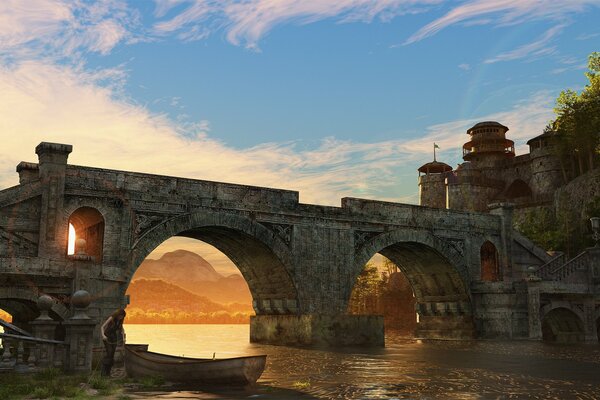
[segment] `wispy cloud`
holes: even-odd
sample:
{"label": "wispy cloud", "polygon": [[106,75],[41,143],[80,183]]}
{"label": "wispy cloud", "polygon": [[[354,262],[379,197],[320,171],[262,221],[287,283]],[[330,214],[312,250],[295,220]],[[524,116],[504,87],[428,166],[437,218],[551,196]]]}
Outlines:
{"label": "wispy cloud", "polygon": [[495,15],[494,20],[490,19],[495,25],[510,25],[535,20],[551,20],[564,22],[565,18],[573,14],[582,12],[592,6],[600,6],[600,0],[570,0],[566,2],[558,1],[534,0],[473,0],[467,1],[451,10],[443,16],[421,28],[404,43],[409,44],[422,40],[435,34],[441,30],[453,25],[468,23],[473,20],[481,21],[483,16]]}
{"label": "wispy cloud", "polygon": [[486,60],[483,62],[489,64],[504,61],[509,61],[519,59],[535,57],[552,54],[556,52],[556,48],[548,45],[554,37],[558,35],[565,27],[565,25],[558,25],[549,29],[536,40],[530,43],[521,46],[513,50],[500,54],[495,57]]}
{"label": "wispy cloud", "polygon": [[60,0],[3,0],[0,4],[0,55],[6,58],[40,57],[42,56],[56,58],[77,56],[79,52],[94,52],[105,54],[111,51],[117,44],[134,38],[134,30],[139,26],[138,13],[121,0],[101,0],[92,2]]}
{"label": "wispy cloud", "polygon": [[404,196],[417,192],[414,177],[402,177],[402,169],[413,168],[428,160],[432,141],[438,142],[443,149],[460,149],[467,126],[481,119],[496,119],[508,125],[518,133],[512,137],[529,137],[538,133],[550,117],[553,95],[543,93],[518,105],[515,109],[470,120],[455,121],[430,127],[424,137],[407,141],[402,139],[371,143],[365,143],[327,138],[312,148],[300,149],[297,143],[267,143],[247,149],[235,149],[210,137],[208,121],[202,121],[192,125],[183,125],[121,97],[115,90],[96,83],[105,76],[66,66],[49,65],[30,61],[0,68],[0,119],[5,133],[0,160],[0,185],[4,187],[18,183],[14,168],[20,160],[36,160],[32,150],[41,140],[74,144],[70,162],[76,164],[237,183],[285,188],[300,191],[302,202],[338,205],[340,197],[351,196],[397,200],[398,187],[403,187]]}
{"label": "wispy cloud", "polygon": [[182,39],[189,39],[193,32],[201,32],[206,36],[210,30],[224,28],[227,32],[227,40],[236,45],[243,45],[250,48],[257,48],[258,42],[275,27],[284,23],[307,24],[334,17],[339,22],[369,22],[377,18],[386,21],[399,15],[424,12],[431,6],[443,2],[443,0],[339,0],[335,1],[309,0],[300,1],[292,0],[259,0],[239,1],[227,0],[219,1],[199,0],[169,1],[157,0],[156,16],[163,17],[176,5],[188,4],[181,12],[166,20],[158,22],[154,27],[157,34],[177,33]]}
{"label": "wispy cloud", "polygon": [[587,40],[600,36],[600,33],[590,33],[588,34],[582,34],[576,37],[576,40]]}
{"label": "wispy cloud", "polygon": [[458,68],[462,70],[467,71],[471,70],[471,68],[470,64],[464,63],[458,65]]}

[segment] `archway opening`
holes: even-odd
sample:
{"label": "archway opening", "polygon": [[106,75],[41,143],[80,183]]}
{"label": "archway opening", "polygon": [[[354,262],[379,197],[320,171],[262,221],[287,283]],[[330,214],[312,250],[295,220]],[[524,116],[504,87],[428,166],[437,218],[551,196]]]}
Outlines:
{"label": "archway opening", "polygon": [[498,252],[494,244],[487,240],[480,248],[481,274],[481,281],[498,281],[500,277],[498,258]]}
{"label": "archway opening", "polygon": [[520,179],[517,179],[511,183],[505,192],[505,197],[508,199],[515,199],[528,197],[532,197],[532,192],[530,188],[527,183]]}
{"label": "archway opening", "polygon": [[250,315],[255,314],[252,305],[252,296],[245,280],[233,262],[224,254],[212,246],[198,240],[185,238],[173,238],[166,241],[149,254],[136,271],[130,282],[127,292],[129,299],[127,322],[133,324],[229,324],[248,323]]}
{"label": "archway opening", "polygon": [[[414,296],[415,336],[423,338],[474,338],[475,330],[471,308],[470,298],[463,280],[456,267],[452,265],[448,259],[431,246],[418,242],[399,242],[383,248],[378,252],[396,266],[406,280]],[[404,289],[404,293],[408,293],[408,289]],[[361,268],[356,264],[357,269]]]}
{"label": "archway opening", "polygon": [[363,270],[359,275],[352,291],[349,304],[349,313],[353,315],[382,315],[384,319],[384,326],[387,333],[413,337],[419,317],[415,309],[415,297],[410,283],[399,267],[386,257],[376,254],[365,266]]}
{"label": "archway opening", "polygon": [[576,313],[566,308],[554,308],[544,316],[542,323],[542,335],[544,341],[562,343],[578,343],[584,341],[584,335],[583,322]]}
{"label": "archway opening", "polygon": [[76,239],[85,239],[85,251],[87,255],[94,257],[95,261],[99,263],[102,262],[105,223],[102,214],[96,209],[89,207],[81,207],[73,212],[69,218],[67,251],[67,255],[71,255],[75,253]]}
{"label": "archway opening", "polygon": [[[249,344],[250,330],[249,326],[251,315],[292,314],[297,308],[297,295],[287,271],[279,259],[269,247],[254,237],[235,229],[215,226],[207,226],[182,232],[156,247],[135,270],[127,289],[129,297],[128,314],[126,320],[128,341],[149,343],[155,351],[178,355],[184,354],[199,357],[212,356],[212,352],[244,355]],[[146,324],[143,328],[132,324]]]}
{"label": "archway opening", "polygon": [[[8,312],[2,309],[0,309],[0,319],[1,319],[9,323],[13,322],[12,321],[12,315]],[[2,329],[1,326],[0,329]]]}
{"label": "archway opening", "polygon": [[[12,323],[12,315],[8,312],[3,309],[0,308],[0,319],[6,322],[11,323]],[[4,352],[4,343],[3,338],[0,337],[0,357]],[[4,327],[0,324],[0,333],[5,333],[5,331]]]}

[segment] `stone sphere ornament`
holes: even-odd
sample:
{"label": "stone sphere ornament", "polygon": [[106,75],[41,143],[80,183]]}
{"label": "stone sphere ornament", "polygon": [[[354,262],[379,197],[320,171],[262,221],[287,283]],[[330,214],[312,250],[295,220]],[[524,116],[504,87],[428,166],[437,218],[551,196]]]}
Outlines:
{"label": "stone sphere ornament", "polygon": [[77,290],[71,297],[71,303],[74,308],[74,313],[71,319],[80,320],[84,319],[86,320],[91,318],[86,314],[85,310],[91,302],[91,295],[85,290]]}
{"label": "stone sphere ornament", "polygon": [[78,255],[87,255],[86,250],[87,244],[86,240],[82,238],[77,238],[79,239],[76,239],[74,247],[75,247],[75,254]]}
{"label": "stone sphere ornament", "polygon": [[37,307],[40,311],[40,316],[36,319],[39,320],[50,320],[52,319],[48,314],[54,304],[54,302],[53,298],[49,296],[44,294],[39,297],[37,301]]}
{"label": "stone sphere ornament", "polygon": [[84,309],[88,307],[91,302],[91,295],[85,290],[77,290],[71,297],[71,304],[75,307],[80,309]]}
{"label": "stone sphere ornament", "polygon": [[52,307],[54,304],[54,300],[49,296],[44,294],[39,297],[37,301],[37,306],[40,311],[50,311]]}

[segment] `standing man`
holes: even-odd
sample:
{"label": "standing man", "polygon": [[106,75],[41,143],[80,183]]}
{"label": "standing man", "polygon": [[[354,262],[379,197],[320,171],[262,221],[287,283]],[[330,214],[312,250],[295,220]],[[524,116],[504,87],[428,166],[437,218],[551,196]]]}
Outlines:
{"label": "standing man", "polygon": [[106,352],[105,356],[102,360],[102,366],[101,375],[104,376],[110,377],[110,373],[114,362],[114,354],[119,340],[124,341],[124,335],[123,324],[126,313],[124,309],[118,309],[108,317],[101,327],[101,333]]}

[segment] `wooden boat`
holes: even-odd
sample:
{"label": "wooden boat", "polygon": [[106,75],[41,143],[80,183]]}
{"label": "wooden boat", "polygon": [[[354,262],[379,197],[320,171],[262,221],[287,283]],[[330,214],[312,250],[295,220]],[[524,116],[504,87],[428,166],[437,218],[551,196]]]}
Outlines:
{"label": "wooden boat", "polygon": [[128,376],[136,378],[148,376],[162,376],[166,381],[208,385],[221,383],[240,385],[255,383],[261,375],[264,370],[266,362],[266,355],[252,356],[222,359],[202,359],[182,357],[162,354],[148,351],[148,345],[125,344],[125,368]]}

